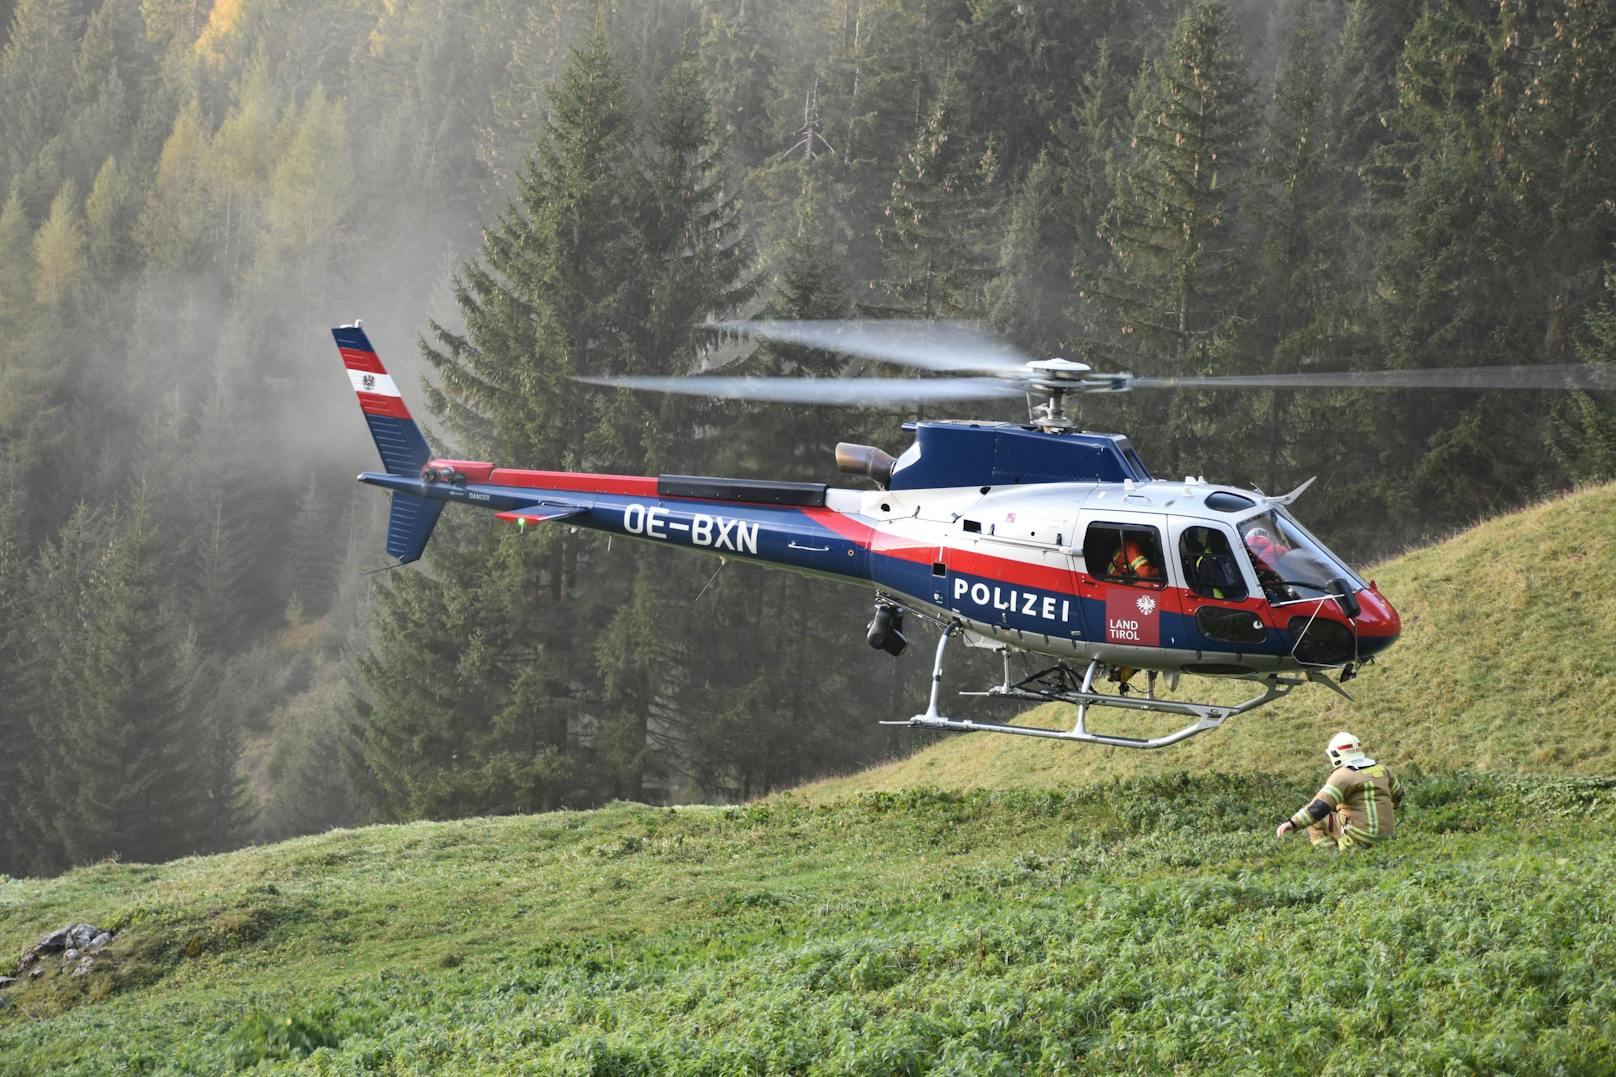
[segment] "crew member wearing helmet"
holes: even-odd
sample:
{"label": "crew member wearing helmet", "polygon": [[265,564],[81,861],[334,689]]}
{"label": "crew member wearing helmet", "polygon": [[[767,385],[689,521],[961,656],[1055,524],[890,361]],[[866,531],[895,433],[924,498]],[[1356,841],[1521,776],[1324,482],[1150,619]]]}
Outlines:
{"label": "crew member wearing helmet", "polygon": [[1275,541],[1266,528],[1258,526],[1247,531],[1244,537],[1245,544],[1252,554],[1260,576],[1267,574],[1276,579],[1280,577],[1279,559],[1291,551],[1289,547]]}
{"label": "crew member wearing helmet", "polygon": [[1108,577],[1130,580],[1134,579],[1154,581],[1161,579],[1161,571],[1150,558],[1142,544],[1133,536],[1126,536],[1117,549],[1107,567]]}
{"label": "crew member wearing helmet", "polygon": [[1276,828],[1276,837],[1282,837],[1305,827],[1313,844],[1330,843],[1340,850],[1366,846],[1393,835],[1395,828],[1395,814],[1403,799],[1403,787],[1389,768],[1366,755],[1356,737],[1345,731],[1331,737],[1324,752],[1334,768],[1329,778],[1310,803]]}

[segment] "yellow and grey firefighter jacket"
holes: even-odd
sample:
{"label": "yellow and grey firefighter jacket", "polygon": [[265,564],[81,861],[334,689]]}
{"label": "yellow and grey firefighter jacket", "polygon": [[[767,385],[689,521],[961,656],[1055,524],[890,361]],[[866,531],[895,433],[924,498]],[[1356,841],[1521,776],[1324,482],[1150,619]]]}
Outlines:
{"label": "yellow and grey firefighter jacket", "polygon": [[1334,813],[1339,816],[1336,827],[1328,828],[1351,840],[1342,844],[1371,844],[1380,839],[1391,837],[1395,830],[1395,813],[1403,798],[1403,786],[1387,766],[1367,759],[1364,763],[1343,765],[1335,770],[1310,803],[1291,817],[1292,825],[1299,830],[1318,824]]}

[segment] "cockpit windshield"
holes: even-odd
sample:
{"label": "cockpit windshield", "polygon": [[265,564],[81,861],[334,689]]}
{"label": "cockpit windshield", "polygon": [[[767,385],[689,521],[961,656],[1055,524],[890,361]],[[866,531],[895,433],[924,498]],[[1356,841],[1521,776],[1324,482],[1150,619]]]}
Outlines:
{"label": "cockpit windshield", "polygon": [[1367,585],[1332,554],[1281,507],[1277,506],[1239,522],[1238,528],[1257,573],[1258,578],[1271,601],[1283,601],[1310,597],[1308,592],[1334,593],[1332,580],[1343,579],[1351,588],[1360,589]]}

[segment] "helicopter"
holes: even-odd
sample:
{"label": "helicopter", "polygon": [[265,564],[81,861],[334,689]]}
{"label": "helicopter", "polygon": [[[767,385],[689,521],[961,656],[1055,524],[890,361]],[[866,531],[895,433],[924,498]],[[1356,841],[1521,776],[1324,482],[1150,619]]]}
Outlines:
{"label": "helicopter", "polygon": [[[888,724],[943,731],[1000,733],[1145,750],[1174,745],[1313,683],[1352,699],[1343,686],[1397,641],[1402,623],[1392,603],[1305,528],[1289,508],[1314,480],[1280,496],[1189,476],[1179,481],[1154,477],[1126,435],[1083,431],[1068,410],[1069,397],[1149,389],[1384,388],[1616,389],[1616,370],[1576,365],[1162,377],[1103,372],[1066,358],[1034,359],[971,324],[903,321],[733,322],[717,326],[728,333],[927,369],[940,378],[583,377],[580,381],[616,388],[814,404],[917,403],[1026,398],[1027,423],[927,418],[903,424],[914,441],[895,458],[876,446],[842,443],[835,448],[839,471],[873,483],[873,489],[836,488],[827,484],[686,475],[632,476],[518,469],[477,461],[435,458],[358,320],[331,330],[385,469],[360,473],[358,481],[393,492],[385,550],[400,566],[420,559],[445,504],[479,507],[522,529],[559,523],[739,559],[875,589],[874,613],[865,633],[869,645],[897,657],[907,649],[906,618],[932,622],[939,630],[926,711]],[[940,709],[946,650],[953,640],[999,653],[1001,682],[963,695],[1076,705],[1075,725],[1056,729],[948,717]],[[1135,737],[1092,731],[1087,720],[1093,707],[1175,716],[1188,723],[1159,737]],[[1186,675],[1249,683],[1252,695],[1237,703],[1201,703],[1167,697]]]}

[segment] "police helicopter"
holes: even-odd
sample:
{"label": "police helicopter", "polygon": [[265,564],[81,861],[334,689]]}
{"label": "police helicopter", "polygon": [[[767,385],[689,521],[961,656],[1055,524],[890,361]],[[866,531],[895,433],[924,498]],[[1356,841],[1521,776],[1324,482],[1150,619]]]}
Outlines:
{"label": "police helicopter", "polygon": [[[907,648],[906,617],[928,620],[940,628],[927,709],[897,724],[936,730],[993,732],[1150,750],[1180,742],[1311,683],[1336,690],[1398,640],[1401,620],[1391,602],[1308,531],[1289,509],[1313,480],[1280,497],[1188,476],[1181,481],[1154,477],[1125,435],[1081,431],[1068,412],[1069,397],[1136,390],[1355,387],[1418,388],[1616,389],[1616,370],[1574,365],[1149,378],[1097,371],[1077,360],[1031,358],[989,332],[960,323],[864,322],[727,322],[729,332],[929,370],[942,378],[762,378],[722,376],[582,378],[601,386],[770,401],[847,404],[951,402],[1025,397],[1029,421],[923,420],[904,424],[914,441],[896,458],[873,446],[842,443],[835,450],[840,471],[870,481],[872,489],[834,488],[825,484],[684,475],[630,476],[516,469],[485,462],[431,458],[427,443],[358,321],[332,331],[386,471],[361,473],[358,481],[393,491],[385,551],[403,565],[419,558],[446,503],[481,507],[522,528],[559,523],[751,561],[875,589],[875,610],[866,634],[869,645],[898,657]],[[1047,729],[947,717],[939,709],[946,649],[955,638],[1003,656],[1002,681],[971,695],[1076,705],[1072,729]],[[1141,739],[1089,730],[1092,706],[1178,716],[1189,723],[1162,736]],[[1252,695],[1237,704],[1199,703],[1165,697],[1186,674],[1248,682]],[[1032,661],[1013,675],[1011,655]]]}

